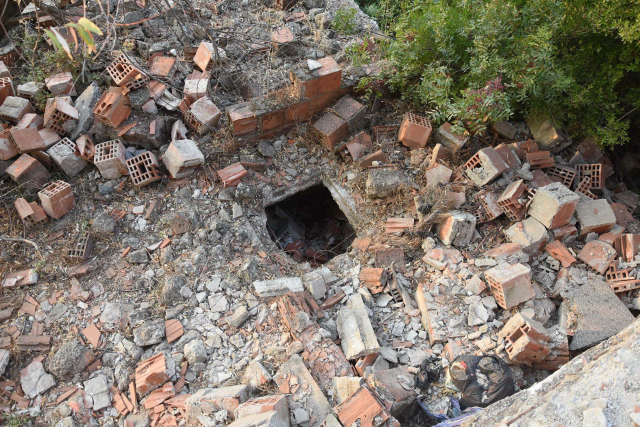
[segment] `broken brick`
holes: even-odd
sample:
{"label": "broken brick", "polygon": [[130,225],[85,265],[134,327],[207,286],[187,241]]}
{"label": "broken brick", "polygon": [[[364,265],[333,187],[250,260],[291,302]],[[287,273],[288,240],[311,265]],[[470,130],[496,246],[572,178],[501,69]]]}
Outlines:
{"label": "broken brick", "polygon": [[128,171],[133,183],[137,187],[142,187],[162,179],[157,159],[153,153],[149,151],[144,152],[127,160],[126,163]]}
{"label": "broken brick", "polygon": [[548,342],[551,338],[542,324],[519,313],[510,319],[499,333],[499,336],[505,339],[505,349],[510,359],[517,363],[523,363],[530,366],[534,363],[545,359],[551,350]]}
{"label": "broken brick", "polygon": [[576,260],[562,243],[558,239],[553,241],[545,246],[545,251],[550,254],[554,258],[562,263],[563,268],[567,268],[576,263]]}
{"label": "broken brick", "polygon": [[60,218],[74,208],[75,204],[75,200],[71,185],[63,181],[56,181],[38,192],[42,207],[49,216],[56,219]]}
{"label": "broken brick", "polygon": [[176,340],[182,336],[184,331],[183,327],[180,321],[176,319],[172,319],[165,322],[165,328],[167,340],[170,343]]}
{"label": "broken brick", "polygon": [[27,154],[22,154],[13,164],[6,169],[6,173],[16,182],[23,185],[27,188],[33,190],[38,190],[46,185],[51,175],[38,160]]}
{"label": "broken brick", "polygon": [[171,142],[166,152],[162,157],[164,163],[172,178],[177,179],[185,178],[189,176],[200,166],[204,164],[204,157],[194,140],[178,140]]}
{"label": "broken brick", "polygon": [[27,99],[19,97],[7,96],[0,108],[0,119],[4,121],[16,124],[27,114],[35,112],[31,104]]}
{"label": "broken brick", "polygon": [[141,396],[145,396],[152,391],[158,388],[170,379],[167,369],[166,361],[164,353],[159,353],[139,363],[135,372],[135,378],[136,390]]}
{"label": "broken brick", "polygon": [[117,140],[112,140],[96,145],[95,148],[94,163],[102,175],[106,179],[115,179],[119,178],[123,175],[128,175],[129,173],[126,162],[125,148],[121,141]]}
{"label": "broken brick", "polygon": [[221,170],[217,171],[218,176],[224,187],[229,187],[238,185],[240,182],[248,173],[244,167],[239,163],[234,163]]}
{"label": "broken brick", "polygon": [[197,100],[191,104],[189,110],[185,113],[184,117],[186,124],[190,126],[198,135],[203,135],[211,129],[211,128],[216,126],[221,116],[220,111],[208,98],[204,97]]}
{"label": "broken brick", "polygon": [[546,228],[556,228],[568,224],[580,200],[579,196],[571,191],[563,184],[556,182],[555,183],[539,188],[534,195],[528,211],[529,215],[541,222]]}
{"label": "broken brick", "polygon": [[578,254],[578,258],[586,264],[592,270],[601,275],[605,273],[609,266],[615,258],[617,254],[615,249],[608,243],[598,240],[593,240],[586,243],[582,250]]}
{"label": "broken brick", "polygon": [[94,116],[97,121],[111,127],[116,128],[125,120],[130,116],[131,109],[127,95],[125,95],[123,89],[119,87],[110,87],[109,90],[105,91],[94,108]]}
{"label": "broken brick", "polygon": [[74,244],[74,246],[67,251],[67,257],[73,260],[82,261],[87,260],[90,256],[93,246],[93,237],[91,233],[84,233]]}
{"label": "broken brick", "polygon": [[49,91],[55,96],[67,95],[70,96],[76,96],[76,92],[74,84],[74,80],[72,74],[69,72],[63,72],[51,76],[45,79],[45,83]]}
{"label": "broken brick", "polygon": [[404,116],[402,123],[400,127],[398,139],[406,146],[412,148],[424,148],[428,140],[432,130],[431,122],[426,118],[407,111]]}
{"label": "broken brick", "polygon": [[348,136],[348,123],[336,115],[328,112],[313,124],[313,131],[319,140],[328,150],[333,151],[340,142]]}
{"label": "broken brick", "polygon": [[28,203],[24,198],[19,198],[15,200],[15,206],[17,210],[20,217],[25,225],[26,229],[32,228],[47,222],[48,218],[46,214],[42,208],[35,202]]}
{"label": "broken brick", "polygon": [[56,97],[47,101],[44,116],[44,126],[59,134],[66,134],[71,132],[75,127],[79,118],[78,110],[74,107],[64,97]]}
{"label": "broken brick", "polygon": [[498,305],[505,309],[509,309],[533,298],[535,294],[531,284],[531,269],[527,266],[519,263],[512,265],[499,265],[489,270],[485,271],[485,278]]}
{"label": "broken brick", "polygon": [[470,158],[464,166],[467,175],[477,186],[482,186],[487,184],[495,179],[507,170],[507,166],[498,153],[492,147],[488,147],[480,150]]}

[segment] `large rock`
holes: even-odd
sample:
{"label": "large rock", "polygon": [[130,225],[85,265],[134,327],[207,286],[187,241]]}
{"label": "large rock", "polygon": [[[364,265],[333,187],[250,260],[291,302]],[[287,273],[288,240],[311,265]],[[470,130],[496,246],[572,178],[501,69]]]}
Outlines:
{"label": "large rock", "polygon": [[174,305],[184,300],[184,296],[180,292],[182,288],[186,285],[186,281],[185,276],[177,275],[167,277],[161,291],[162,302],[168,306]]}
{"label": "large rock", "polygon": [[52,358],[48,361],[48,368],[58,379],[70,379],[75,375],[80,373],[95,360],[95,354],[90,350],[82,345],[79,341],[73,340],[59,348]]}
{"label": "large rock", "polygon": [[27,397],[34,398],[55,386],[56,382],[52,375],[48,374],[45,370],[41,362],[37,361],[34,361],[21,371],[21,387]]}
{"label": "large rock", "polygon": [[158,319],[146,322],[142,325],[133,330],[135,344],[142,347],[157,344],[163,341],[165,337],[165,321],[162,319]]}
{"label": "large rock", "polygon": [[116,224],[115,219],[105,212],[103,212],[95,218],[92,223],[91,230],[92,234],[96,237],[102,239],[112,236],[115,230]]}
{"label": "large rock", "polygon": [[409,181],[405,174],[402,171],[393,169],[375,169],[370,171],[366,183],[366,193],[369,198],[383,198],[404,191],[409,185]]}

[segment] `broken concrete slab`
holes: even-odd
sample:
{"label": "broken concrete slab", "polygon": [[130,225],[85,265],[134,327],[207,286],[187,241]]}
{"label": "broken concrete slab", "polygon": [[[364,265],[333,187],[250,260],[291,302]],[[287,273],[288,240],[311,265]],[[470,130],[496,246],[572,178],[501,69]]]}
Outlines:
{"label": "broken concrete slab", "polygon": [[407,176],[402,171],[394,169],[375,169],[370,171],[366,183],[366,193],[369,198],[383,198],[403,191],[408,187],[409,183]]}
{"label": "broken concrete slab", "polygon": [[292,277],[290,278],[280,278],[271,280],[255,281],[253,283],[254,288],[259,297],[265,298],[284,295],[288,292],[300,292],[304,291],[303,281],[298,277]]}
{"label": "broken concrete slab", "polygon": [[338,333],[341,338],[341,344],[345,357],[350,360],[356,359],[369,354],[377,353],[381,350],[372,326],[361,294],[358,293],[351,296],[346,305],[341,308],[337,320],[337,327]]}

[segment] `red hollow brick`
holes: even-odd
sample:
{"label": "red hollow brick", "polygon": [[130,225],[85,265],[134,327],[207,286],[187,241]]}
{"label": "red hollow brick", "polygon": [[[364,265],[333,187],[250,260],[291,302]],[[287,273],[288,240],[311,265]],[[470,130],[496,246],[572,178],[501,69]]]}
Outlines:
{"label": "red hollow brick", "polygon": [[14,203],[19,215],[24,223],[26,228],[31,228],[47,222],[48,218],[46,214],[42,208],[35,202],[28,203],[24,198],[17,198]]}
{"label": "red hollow brick", "polygon": [[33,190],[39,190],[47,183],[51,176],[44,166],[37,160],[33,157],[27,154],[22,154],[13,164],[6,169],[6,173],[15,181],[23,185],[27,188]]}
{"label": "red hollow brick", "polygon": [[128,98],[124,93],[122,88],[116,87],[112,87],[104,93],[94,108],[94,115],[96,120],[108,126],[117,127],[130,116],[131,109],[128,105],[129,103]]}
{"label": "red hollow brick", "polygon": [[28,153],[34,151],[43,150],[47,148],[37,129],[30,128],[26,129],[12,128],[9,132],[9,139],[16,147],[20,153]]}
{"label": "red hollow brick", "polygon": [[146,151],[130,159],[126,160],[126,163],[129,174],[133,182],[134,186],[139,187],[145,186],[162,179],[162,175],[161,175],[158,162],[156,157],[151,151]]}
{"label": "red hollow brick", "polygon": [[240,136],[250,134],[258,130],[258,120],[251,108],[251,105],[248,101],[243,103],[234,105],[228,109],[227,114],[235,136]]}
{"label": "red hollow brick", "polygon": [[348,123],[333,113],[327,113],[314,124],[313,127],[313,131],[319,140],[328,150],[332,151],[343,140],[348,136]]}
{"label": "red hollow brick", "polygon": [[71,185],[63,181],[56,181],[43,189],[38,194],[44,211],[52,218],[59,219],[75,207],[75,200]]}
{"label": "red hollow brick", "polygon": [[426,118],[407,111],[404,117],[399,132],[399,136],[398,138],[405,146],[413,148],[424,148],[426,145],[432,130],[431,122]]}

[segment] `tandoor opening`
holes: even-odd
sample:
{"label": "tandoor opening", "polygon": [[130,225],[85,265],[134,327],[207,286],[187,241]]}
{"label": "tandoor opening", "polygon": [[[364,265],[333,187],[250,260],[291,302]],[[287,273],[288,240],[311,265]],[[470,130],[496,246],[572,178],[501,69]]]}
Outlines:
{"label": "tandoor opening", "polygon": [[346,217],[332,197],[330,191],[323,185],[319,184],[297,193],[277,203],[265,208],[267,219],[267,229],[272,240],[295,260],[299,262],[307,261],[313,264],[322,264],[334,257],[343,253],[347,250],[356,236]]}

